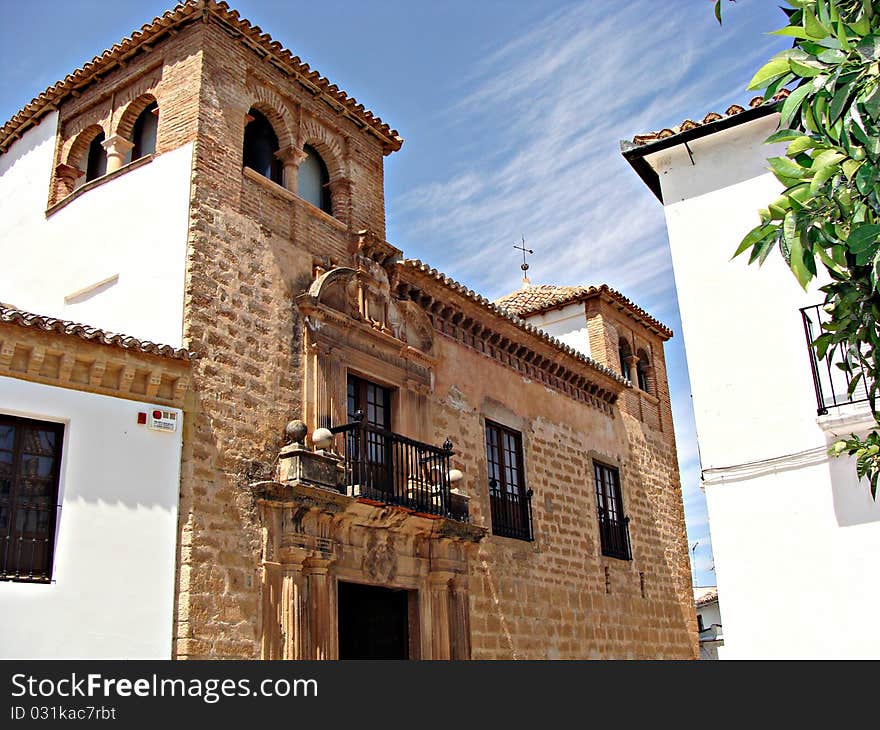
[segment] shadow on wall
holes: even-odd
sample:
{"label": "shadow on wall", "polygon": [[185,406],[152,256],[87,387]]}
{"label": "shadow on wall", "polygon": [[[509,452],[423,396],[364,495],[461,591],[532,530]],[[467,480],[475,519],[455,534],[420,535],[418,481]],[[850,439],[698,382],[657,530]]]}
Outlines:
{"label": "shadow on wall", "polygon": [[[855,458],[843,456],[838,458],[830,457],[828,464],[833,500],[834,510],[837,522],[840,527],[846,527],[869,523],[880,522],[880,491],[876,501],[872,498],[867,480],[857,481]],[[838,438],[828,435],[829,447]]]}

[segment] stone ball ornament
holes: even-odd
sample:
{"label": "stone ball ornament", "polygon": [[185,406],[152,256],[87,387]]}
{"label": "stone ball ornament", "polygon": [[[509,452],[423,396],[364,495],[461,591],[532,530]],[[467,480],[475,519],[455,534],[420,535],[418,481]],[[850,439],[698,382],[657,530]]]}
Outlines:
{"label": "stone ball ornament", "polygon": [[288,438],[295,443],[303,443],[308,431],[307,425],[303,421],[296,419],[298,420],[292,420],[286,425],[285,432]]}
{"label": "stone ball ornament", "polygon": [[328,448],[331,446],[333,439],[333,434],[328,428],[317,428],[312,435],[312,441],[316,449],[323,450]]}
{"label": "stone ball ornament", "polygon": [[449,470],[448,474],[448,478],[450,483],[454,484],[462,480],[463,476],[463,471],[454,468]]}

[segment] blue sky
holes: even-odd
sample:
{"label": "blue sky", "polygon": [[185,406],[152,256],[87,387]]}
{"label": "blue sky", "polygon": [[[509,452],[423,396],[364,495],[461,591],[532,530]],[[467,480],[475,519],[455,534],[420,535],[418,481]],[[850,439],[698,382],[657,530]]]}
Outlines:
{"label": "blue sky", "polygon": [[[522,234],[532,250],[530,277],[535,284],[611,284],[676,331],[666,350],[689,536],[697,581],[713,585],[712,559],[677,302],[661,205],[619,155],[619,140],[749,101],[746,83],[763,61],[787,43],[766,33],[785,24],[774,1],[744,0],[727,4],[723,29],[714,21],[711,0],[566,2],[560,0],[342,1],[237,0],[231,6],[397,129],[406,141],[401,151],[386,158],[387,238],[392,243],[492,299],[518,288],[521,275],[515,244]],[[4,121],[44,89],[174,4],[169,0],[44,0],[30,3],[0,0],[5,21],[0,29],[0,120]]]}

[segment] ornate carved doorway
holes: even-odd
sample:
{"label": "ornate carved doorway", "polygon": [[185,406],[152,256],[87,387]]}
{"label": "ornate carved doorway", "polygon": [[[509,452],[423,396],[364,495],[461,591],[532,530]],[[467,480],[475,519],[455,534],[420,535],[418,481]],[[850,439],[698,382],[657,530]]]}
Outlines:
{"label": "ornate carved doorway", "polygon": [[338,586],[338,601],[339,659],[410,659],[410,633],[409,629],[410,591],[339,581]]}

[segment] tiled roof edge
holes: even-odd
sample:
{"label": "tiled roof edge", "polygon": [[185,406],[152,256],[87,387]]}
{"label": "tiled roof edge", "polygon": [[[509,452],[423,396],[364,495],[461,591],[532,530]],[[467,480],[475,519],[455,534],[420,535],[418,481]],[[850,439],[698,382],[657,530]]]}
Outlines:
{"label": "tiled roof edge", "polygon": [[182,348],[177,348],[138,339],[134,337],[110,332],[87,325],[37,314],[2,305],[0,305],[0,323],[9,323],[24,327],[76,337],[103,345],[119,347],[123,349],[185,361],[195,360],[198,356],[196,353]]}
{"label": "tiled roof edge", "polygon": [[404,259],[397,264],[405,266],[421,272],[441,283],[451,290],[474,302],[491,313],[512,323],[521,330],[539,338],[565,354],[587,365],[608,377],[623,385],[631,385],[630,381],[614,371],[580,352],[496,304],[436,269],[417,259]]}
{"label": "tiled roof edge", "polygon": [[635,316],[648,324],[668,339],[674,335],[672,330],[620,292],[610,287],[606,283],[599,286],[588,286],[582,291],[560,299],[551,303],[521,310],[517,315],[521,317],[525,315],[530,316],[598,296],[604,293],[627,309]]}
{"label": "tiled roof edge", "polygon": [[[716,122],[733,117],[746,111],[745,107],[735,104],[729,107],[723,115],[716,112],[709,112],[699,121],[688,119],[683,120],[680,124],[672,128],[667,128],[654,132],[637,135],[629,142],[622,143],[630,148],[639,147],[689,131]],[[789,95],[789,90],[781,89],[770,99],[766,100],[761,96],[754,97],[747,106],[752,109],[775,106]]]}
{"label": "tiled roof edge", "polygon": [[4,153],[15,139],[45,113],[54,110],[67,94],[90,81],[94,76],[108,70],[121,59],[135,53],[141,46],[170,28],[212,15],[230,25],[287,67],[306,84],[343,107],[350,115],[358,119],[384,141],[388,152],[399,150],[403,142],[398,132],[392,129],[377,116],[315,71],[255,25],[244,19],[225,2],[213,0],[185,0],[108,49],[48,88],[21,109],[0,128],[0,154]]}

